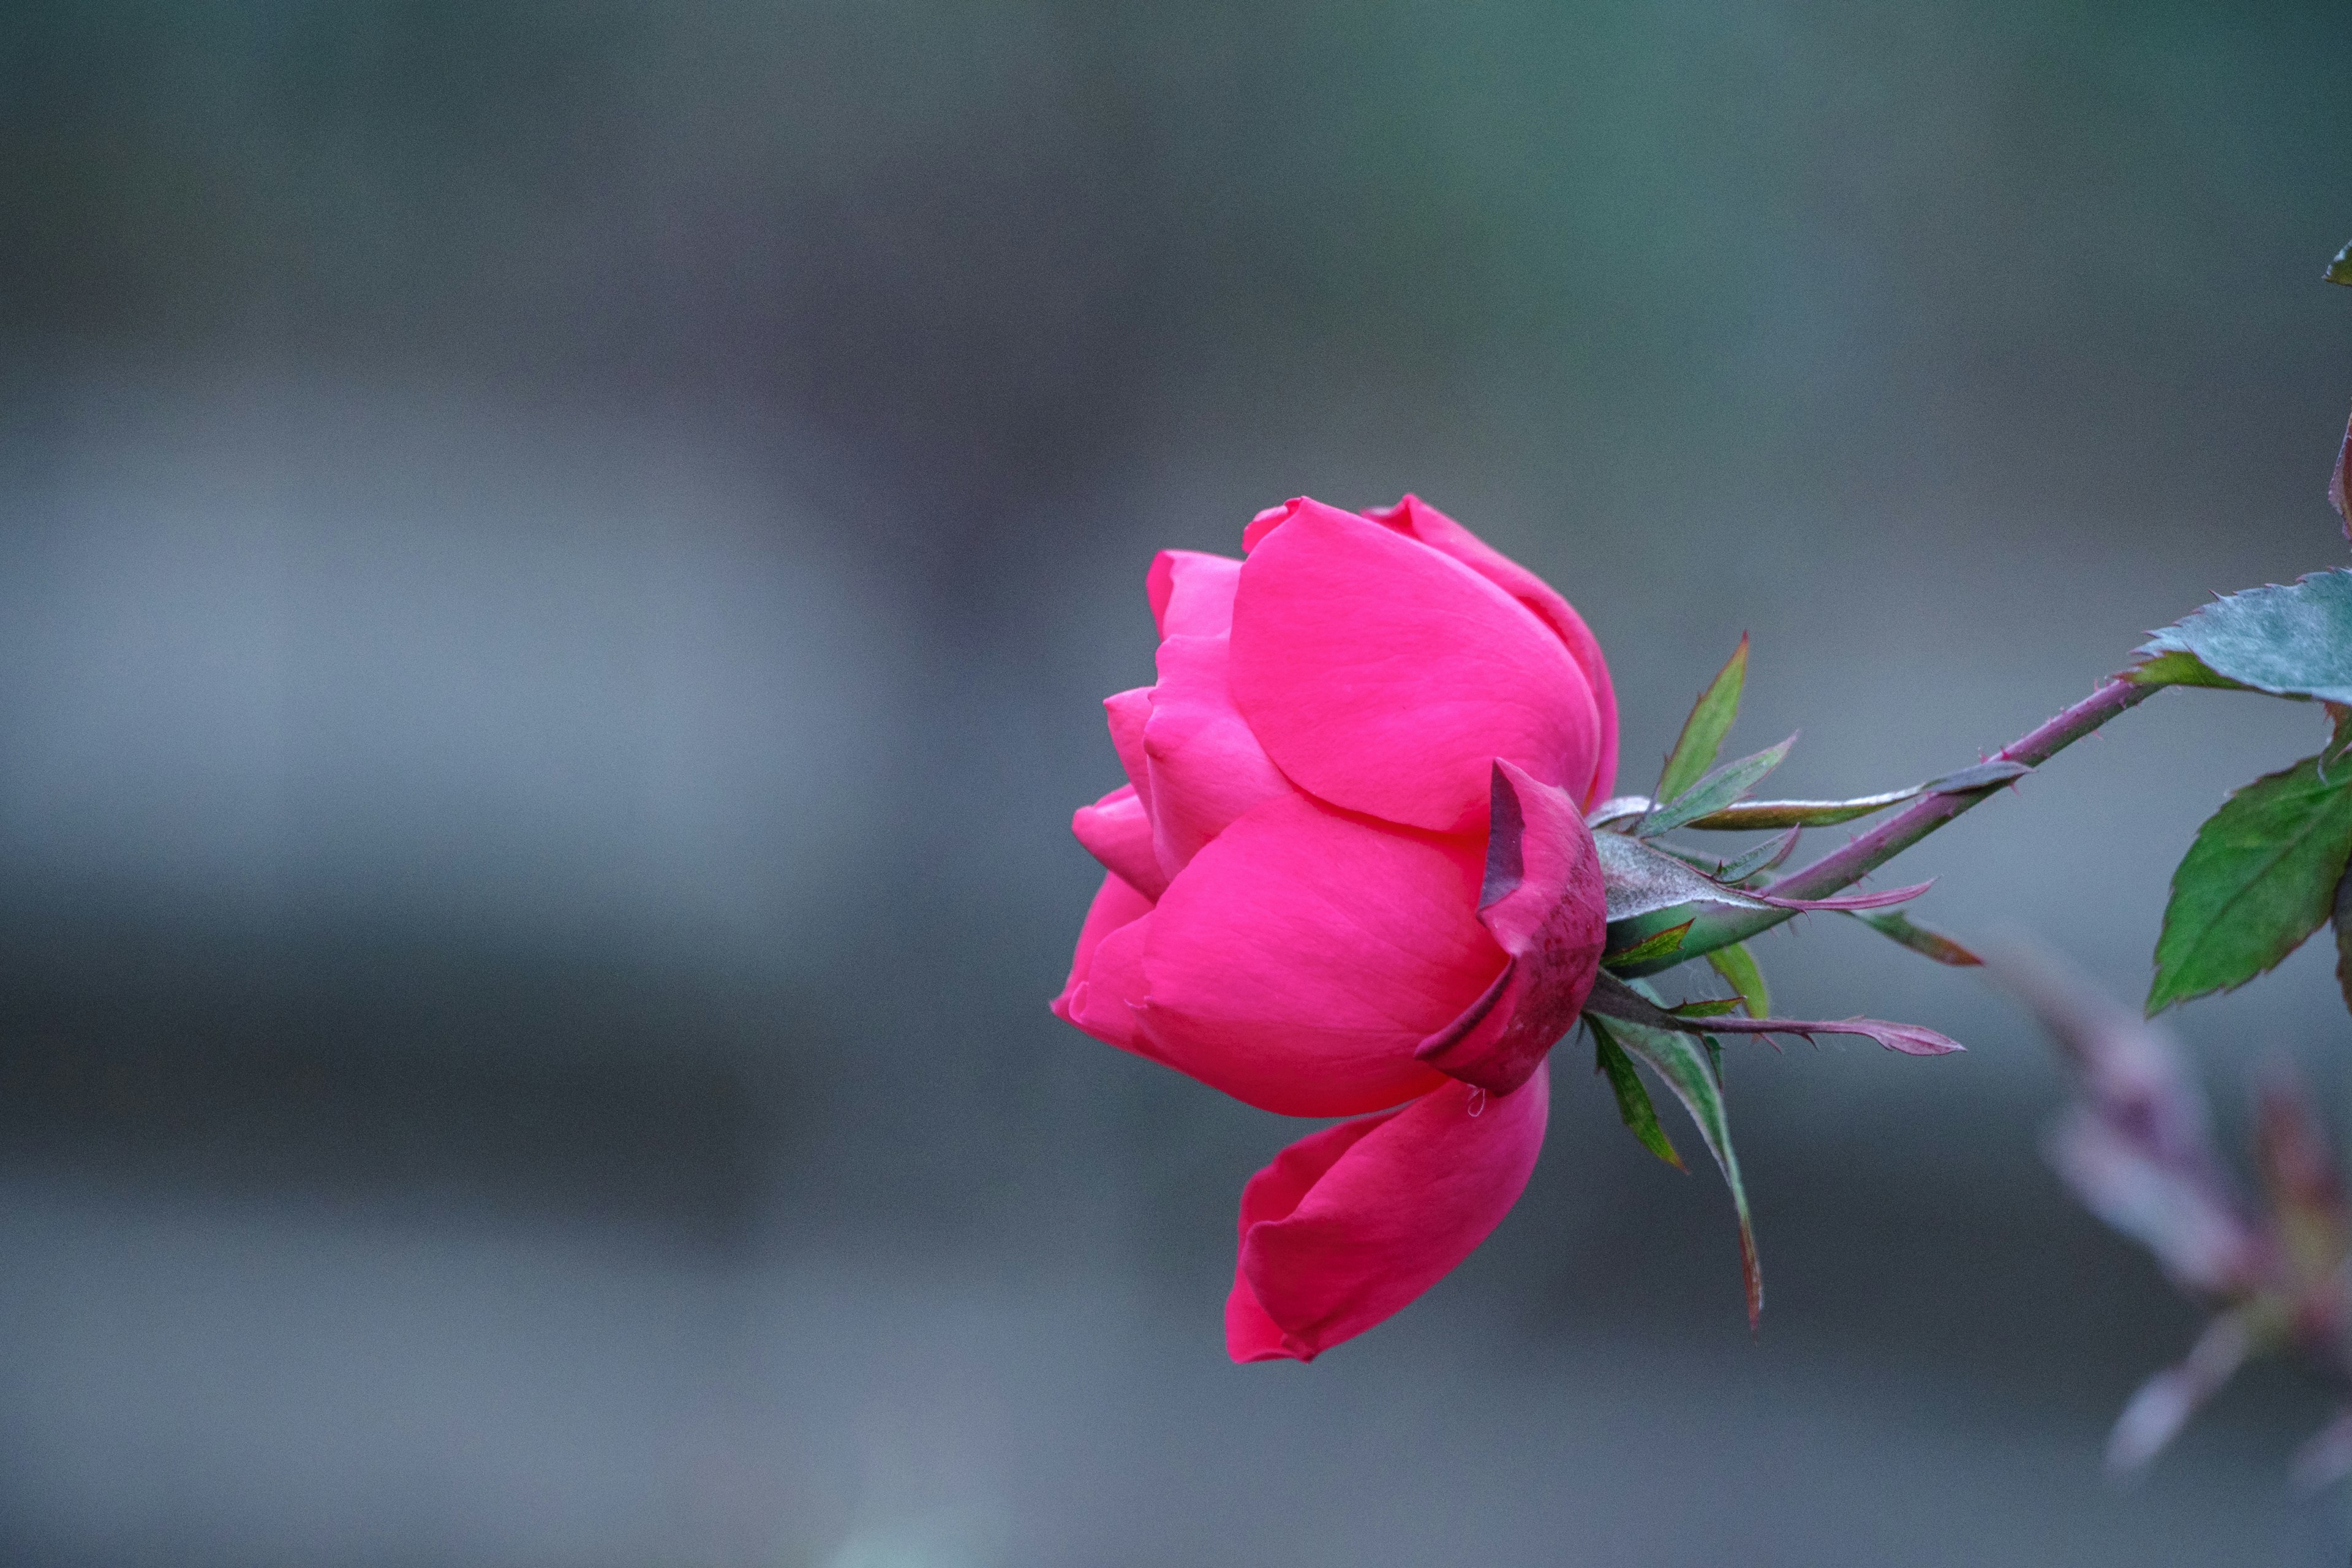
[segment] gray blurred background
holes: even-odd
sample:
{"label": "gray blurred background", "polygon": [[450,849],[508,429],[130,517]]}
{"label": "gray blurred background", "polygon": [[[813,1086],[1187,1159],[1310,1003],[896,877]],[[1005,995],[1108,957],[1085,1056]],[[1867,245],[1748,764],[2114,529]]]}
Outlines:
{"label": "gray blurred background", "polygon": [[[1729,1070],[1771,1296],[1751,1342],[1720,1184],[1652,1161],[1571,1055],[1529,1194],[1475,1259],[1392,1323],[1311,1367],[1228,1365],[1219,1330],[1240,1184],[1298,1130],[1082,1037],[1045,1014],[1096,874],[1066,821],[1118,777],[1097,700],[1151,673],[1142,569],[1164,544],[1233,551],[1252,511],[1301,491],[1355,507],[1417,489],[1563,587],[1605,642],[1624,702],[1628,788],[1643,788],[1695,691],[1745,628],[1757,639],[1743,751],[1803,726],[1791,790],[1883,788],[1969,762],[2074,698],[2202,595],[2342,562],[2322,485],[2352,390],[2352,298],[2316,279],[2352,228],[2352,16],[2339,4],[1129,5],[313,3],[30,4],[0,9],[0,1558],[20,1563],[691,1565],[2332,1563],[2352,1545],[2345,1504],[2290,1498],[2283,1465],[2325,1401],[2285,1372],[2253,1377],[2128,1493],[2101,1480],[2104,1430],[2137,1379],[2184,1351],[2195,1322],[2142,1257],[2069,1205],[2036,1151],[2061,1088],[2046,1044],[1986,984],[1824,921],[1760,947],[1789,1008],[1916,1018],[1969,1041],[1965,1058],[1742,1047]],[[2171,863],[2227,787],[2315,747],[2308,708],[2169,693],[1906,858],[1941,881],[1922,915],[1962,936],[2027,935],[2138,994]],[[2179,1016],[2235,1133],[2251,1070],[2289,1051],[2342,1101],[2347,1024],[2316,947],[2255,988]]]}

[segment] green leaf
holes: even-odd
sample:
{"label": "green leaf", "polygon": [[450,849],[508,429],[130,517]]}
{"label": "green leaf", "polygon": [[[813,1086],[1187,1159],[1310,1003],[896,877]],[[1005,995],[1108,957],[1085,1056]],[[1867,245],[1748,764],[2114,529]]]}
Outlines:
{"label": "green leaf", "polygon": [[1759,965],[1743,942],[1712,950],[1706,955],[1711,967],[1738,993],[1749,1016],[1760,1018],[1769,1015],[1769,994]]}
{"label": "green leaf", "polygon": [[1940,963],[1958,967],[1982,966],[1983,959],[1948,937],[1913,922],[1899,912],[1849,911],[1853,917],[1893,940]]}
{"label": "green leaf", "polygon": [[1738,997],[1696,999],[1675,1005],[1667,1010],[1675,1016],[1686,1019],[1699,1019],[1727,1016],[1742,1008],[1744,1003]]}
{"label": "green leaf", "polygon": [[1603,1022],[1589,1012],[1585,1016],[1598,1038],[1611,1040],[1650,1068],[1682,1102],[1724,1175],[1737,1215],[1748,1310],[1752,1331],[1759,1321],[1763,1298],[1761,1277],[1749,1207],[1732,1144],[1719,1074],[1711,1050],[1691,1037],[1613,1019]]}
{"label": "green leaf", "polygon": [[[2269,585],[2226,596],[2202,607],[2158,633],[2137,651],[2147,660],[2130,673],[2141,684],[2210,684],[2229,682],[2281,696],[2352,703],[2352,569],[2339,568],[2305,576],[2291,586]],[[2189,654],[2194,664],[2166,658],[2165,655]]]}
{"label": "green leaf", "polygon": [[2150,1016],[2182,1000],[2237,986],[2276,965],[2331,914],[2336,888],[2352,856],[2352,769],[2327,779],[2316,755],[2237,790],[2201,828],[2176,871],[2156,952],[2156,974],[2146,1007]]}
{"label": "green leaf", "polygon": [[1733,655],[1700,695],[1666,760],[1655,794],[1658,800],[1669,800],[1687,790],[1713,766],[1723,740],[1736,718],[1743,689],[1748,653],[1748,638],[1744,632]]}
{"label": "green leaf", "polygon": [[1603,962],[1616,963],[1642,962],[1669,954],[1679,948],[1685,936],[1695,922],[1696,917],[1660,931],[1622,951],[1605,953]]}
{"label": "green leaf", "polygon": [[1596,1070],[1609,1078],[1623,1123],[1644,1147],[1679,1171],[1687,1168],[1658,1122],[1652,1100],[1623,1049],[1599,1026],[1593,1028],[1596,1050]]}
{"label": "green leaf", "polygon": [[2323,275],[2324,280],[2343,285],[2352,286],[2352,244],[2348,244],[2338,252]]}
{"label": "green leaf", "polygon": [[1797,738],[1794,734],[1776,745],[1714,770],[1680,795],[1654,807],[1636,830],[1643,837],[1654,837],[1726,807],[1740,798],[1782,763]]}

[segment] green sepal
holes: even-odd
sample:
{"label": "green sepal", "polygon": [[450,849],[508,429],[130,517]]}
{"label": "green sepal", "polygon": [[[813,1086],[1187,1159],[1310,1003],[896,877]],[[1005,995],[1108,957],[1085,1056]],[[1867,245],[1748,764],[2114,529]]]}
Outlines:
{"label": "green sepal", "polygon": [[1706,955],[1711,968],[1738,992],[1749,1016],[1760,1018],[1769,1016],[1769,994],[1758,962],[1744,943],[1734,943],[1711,951]]}
{"label": "green sepal", "polygon": [[2322,756],[2313,756],[2239,789],[2203,826],[2175,872],[2156,952],[2156,973],[2146,1007],[2150,1016],[2180,1001],[2240,985],[2276,965],[2329,917],[2352,850],[2352,770],[2340,770],[2332,780],[2322,771]]}
{"label": "green sepal", "polygon": [[1659,1122],[1651,1098],[1624,1051],[1597,1023],[1592,1027],[1596,1051],[1595,1070],[1606,1076],[1611,1085],[1623,1123],[1644,1147],[1676,1170],[1688,1169]]}
{"label": "green sepal", "polygon": [[[1751,1331],[1758,1327],[1763,1301],[1762,1281],[1751,1214],[1729,1131],[1719,1068],[1719,1048],[1710,1037],[1706,1040],[1614,1018],[1603,1021],[1589,1012],[1585,1019],[1597,1034],[1614,1039],[1628,1055],[1648,1066],[1684,1105],[1721,1171],[1733,1201],[1738,1224],[1744,1288]],[[1629,983],[1654,1002],[1656,994],[1638,981]]]}
{"label": "green sepal", "polygon": [[1984,960],[1952,939],[1914,922],[1898,911],[1847,911],[1852,917],[1894,941],[1940,963],[1957,967],[1981,966]]}
{"label": "green sepal", "polygon": [[1734,653],[1699,696],[1664,763],[1654,797],[1661,801],[1671,800],[1691,787],[1713,766],[1722,742],[1736,718],[1743,689],[1750,643],[1744,632]]}
{"label": "green sepal", "polygon": [[1695,917],[1660,931],[1624,950],[1604,953],[1603,962],[1608,963],[1636,963],[1664,956],[1677,950],[1695,921]]}
{"label": "green sepal", "polygon": [[2352,244],[2347,244],[2333,259],[2323,275],[2324,280],[2341,285],[2352,286]]}
{"label": "green sepal", "polygon": [[1777,745],[1717,768],[1680,795],[1654,806],[1637,827],[1638,835],[1646,837],[1662,834],[1731,805],[1780,764],[1798,738],[1793,734]]}
{"label": "green sepal", "polygon": [[2284,697],[2352,703],[2352,569],[2338,568],[2306,575],[2291,585],[2268,585],[2229,595],[2203,606],[2158,633],[2137,651],[2145,660],[2127,675],[2138,684],[2236,685]]}
{"label": "green sepal", "polygon": [[1784,833],[1756,846],[1745,853],[1721,864],[1714,873],[1717,880],[1736,885],[1759,873],[1778,867],[1792,852],[1802,830],[1792,826]]}

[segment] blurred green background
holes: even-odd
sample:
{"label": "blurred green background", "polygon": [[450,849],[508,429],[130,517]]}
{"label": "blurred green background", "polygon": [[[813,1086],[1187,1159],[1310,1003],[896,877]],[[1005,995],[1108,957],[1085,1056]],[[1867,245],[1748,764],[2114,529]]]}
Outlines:
{"label": "blurred green background", "polygon": [[[2352,1513],[2284,1491],[2284,1458],[2324,1406],[2283,1372],[2238,1389],[2131,1493],[2101,1481],[2104,1430],[2137,1379],[2184,1352],[2195,1321],[2144,1258],[2071,1207],[2036,1151],[2061,1088],[2046,1046],[1989,986],[1827,921],[1760,945],[1788,1007],[1918,1019],[1973,1047],[1928,1063],[1853,1045],[1736,1054],[1730,1084],[1771,1296],[1751,1342],[1722,1193],[1643,1153],[1587,1074],[1559,1074],[1546,1158],[1521,1207],[1472,1262],[1389,1326],[1308,1368],[1228,1366],[1218,1331],[1240,1184],[1297,1130],[1078,1037],[1045,1015],[1096,874],[1066,820],[1118,778],[1097,700],[1150,677],[1142,569],[1161,545],[1234,551],[1253,510],[1299,492],[1357,507],[1417,489],[1568,592],[1606,645],[1635,789],[1740,631],[1757,640],[1743,751],[1804,727],[1783,781],[1799,793],[1885,788],[1970,762],[2075,697],[2203,595],[2341,562],[2322,488],[2352,390],[2352,299],[2317,277],[2352,229],[2352,15],[2339,5],[947,5],[282,4],[20,5],[0,13],[0,1552],[16,1563],[223,1564],[1969,1563],[2341,1563]],[[2166,696],[1911,855],[1940,927],[2042,942],[2137,995],[2173,862],[2223,791],[2317,744],[2306,709],[2188,691]],[[2340,1100],[2347,1022],[2319,951],[2177,1019],[2225,1108],[2269,1054],[2294,1055]]]}

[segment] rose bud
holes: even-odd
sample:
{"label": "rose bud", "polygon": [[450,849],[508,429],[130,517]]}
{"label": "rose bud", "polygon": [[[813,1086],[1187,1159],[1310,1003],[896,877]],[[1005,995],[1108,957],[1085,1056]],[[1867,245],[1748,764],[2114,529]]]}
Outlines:
{"label": "rose bud", "polygon": [[1459,1263],[1496,1225],[1528,1182],[1547,1121],[1546,1054],[1576,1021],[1604,948],[1604,887],[1583,811],[1611,792],[1618,751],[1614,694],[1596,640],[1560,595],[1415,497],[1385,510],[1352,515],[1304,498],[1260,514],[1243,535],[1246,560],[1167,551],[1152,563],[1147,587],[1160,636],[1157,684],[1107,699],[1110,734],[1129,782],[1075,815],[1075,834],[1107,868],[1054,1012],[1076,1026],[1267,1110],[1300,1117],[1360,1117],[1301,1139],[1246,1184],[1226,1338],[1234,1359],[1310,1358],[1395,1313]]}

